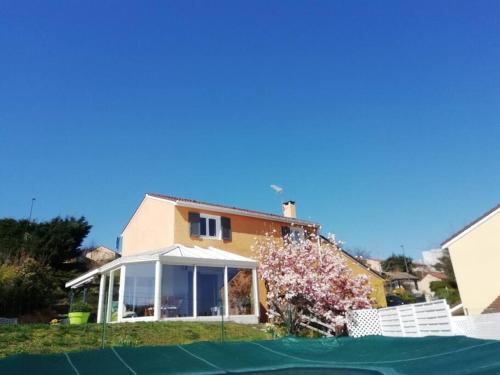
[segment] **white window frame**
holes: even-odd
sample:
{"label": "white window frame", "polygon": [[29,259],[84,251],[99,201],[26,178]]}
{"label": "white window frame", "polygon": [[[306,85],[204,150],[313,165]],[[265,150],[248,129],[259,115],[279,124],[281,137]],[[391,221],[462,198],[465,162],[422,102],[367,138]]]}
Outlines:
{"label": "white window frame", "polygon": [[[221,217],[219,216],[212,215],[200,213],[200,238],[207,239],[212,239],[221,240],[222,236],[221,223]],[[211,236],[207,233],[209,233],[209,229],[208,220],[210,219],[215,219],[216,225],[216,234],[215,236]],[[202,235],[201,232],[201,219],[205,219],[206,221],[206,235]]]}

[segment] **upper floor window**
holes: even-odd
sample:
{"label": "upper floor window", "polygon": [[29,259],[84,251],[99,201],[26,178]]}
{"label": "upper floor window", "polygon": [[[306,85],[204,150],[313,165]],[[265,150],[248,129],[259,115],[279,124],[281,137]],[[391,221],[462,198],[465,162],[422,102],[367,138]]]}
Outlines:
{"label": "upper floor window", "polygon": [[189,229],[191,237],[198,237],[210,239],[221,239],[229,242],[232,239],[231,222],[230,218],[195,212],[189,212],[188,218],[189,220]]}
{"label": "upper floor window", "polygon": [[305,232],[303,228],[301,227],[293,227],[283,226],[282,229],[282,236],[285,237],[289,238],[290,240],[299,242],[305,239]]}
{"label": "upper floor window", "polygon": [[290,236],[293,240],[298,242],[304,240],[304,229],[299,227],[292,227],[290,231]]}
{"label": "upper floor window", "polygon": [[220,239],[220,217],[216,216],[208,215],[204,214],[200,214],[200,236],[207,238]]}

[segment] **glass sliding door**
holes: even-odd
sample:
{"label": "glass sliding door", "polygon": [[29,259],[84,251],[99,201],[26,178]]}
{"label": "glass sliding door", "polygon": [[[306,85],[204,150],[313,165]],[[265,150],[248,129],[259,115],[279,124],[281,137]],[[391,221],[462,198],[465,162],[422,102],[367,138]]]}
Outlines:
{"label": "glass sliding door", "polygon": [[224,303],[224,268],[216,267],[203,267],[197,266],[197,316],[214,316],[221,315],[222,311],[221,307]]}
{"label": "glass sliding door", "polygon": [[193,278],[194,266],[162,265],[162,271],[161,294],[161,317],[164,318],[187,317],[193,317]]}
{"label": "glass sliding door", "polygon": [[253,291],[252,270],[250,269],[228,268],[228,292],[229,314],[232,315],[250,315],[254,313],[253,303],[254,305]]}
{"label": "glass sliding door", "polygon": [[125,272],[124,305],[123,318],[148,317],[154,317],[154,297],[155,275],[155,263],[139,263],[137,264],[127,264]]}

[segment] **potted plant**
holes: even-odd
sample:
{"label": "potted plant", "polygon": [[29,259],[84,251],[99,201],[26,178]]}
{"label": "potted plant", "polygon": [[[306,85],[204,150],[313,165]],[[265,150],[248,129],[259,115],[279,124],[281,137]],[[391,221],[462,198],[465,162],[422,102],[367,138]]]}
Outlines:
{"label": "potted plant", "polygon": [[87,303],[83,302],[75,302],[77,303],[73,303],[70,307],[70,311],[68,315],[69,320],[70,324],[83,324],[87,323],[88,320],[90,315],[91,309],[89,305]]}

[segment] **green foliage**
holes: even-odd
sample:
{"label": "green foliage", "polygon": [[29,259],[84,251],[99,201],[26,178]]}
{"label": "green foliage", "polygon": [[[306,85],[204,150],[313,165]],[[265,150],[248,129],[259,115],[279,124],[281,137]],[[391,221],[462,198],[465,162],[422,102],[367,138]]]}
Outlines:
{"label": "green foliage", "polygon": [[414,303],[416,302],[416,298],[405,289],[403,288],[396,288],[393,290],[393,294],[399,297],[403,302],[408,303]]}
{"label": "green foliage", "polygon": [[84,302],[74,302],[70,307],[70,312],[91,312],[92,310],[90,305]]}
{"label": "green foliage", "polygon": [[[406,272],[406,266],[407,265],[409,273],[412,273],[414,265],[411,257],[407,257],[400,255],[393,254],[388,258],[380,263],[384,272],[391,272],[395,271]],[[405,264],[405,258],[406,260],[406,265]]]}
{"label": "green foliage", "polygon": [[444,272],[448,280],[455,289],[457,288],[456,280],[453,267],[449,253],[448,249],[443,250],[443,255],[440,259],[439,257],[439,261],[435,266],[435,268],[440,271]]}
{"label": "green foliage", "polygon": [[454,305],[460,301],[460,297],[459,292],[452,282],[448,281],[434,281],[430,283],[430,288],[434,293],[437,298],[442,299],[446,299],[450,306]]}
{"label": "green foliage", "polygon": [[[78,326],[70,325],[42,325],[38,324],[5,326],[0,329],[0,358],[10,355],[20,353],[43,354],[94,349],[101,348],[102,324],[90,324]],[[112,346],[121,345],[130,346],[185,344],[195,341],[220,341],[221,323],[179,322],[146,322],[136,323],[110,324],[106,326],[105,346]],[[224,326],[226,340],[263,340],[273,337],[265,332],[264,325],[245,325],[227,322]]]}
{"label": "green foliage", "polygon": [[77,219],[73,217],[64,218],[57,217],[49,221],[37,223],[26,220],[0,219],[0,261],[11,261],[18,260],[26,256],[36,259],[39,262],[57,269],[61,267],[63,263],[76,257],[79,253],[80,247],[84,239],[88,234],[91,228],[84,217]]}
{"label": "green foliage", "polygon": [[56,301],[65,300],[67,293],[64,287],[64,283],[78,274],[87,270],[87,264],[79,262],[69,262],[79,255],[81,244],[89,232],[91,227],[83,217],[78,219],[71,217],[64,219],[57,217],[52,220],[38,223],[26,220],[0,219],[0,316],[18,316],[23,314],[36,312],[53,307]]}
{"label": "green foliage", "polygon": [[7,262],[0,265],[0,314],[8,316],[14,316],[31,311],[49,306],[53,302],[55,294],[59,289],[51,268],[42,264],[33,258],[25,257],[15,262]]}

